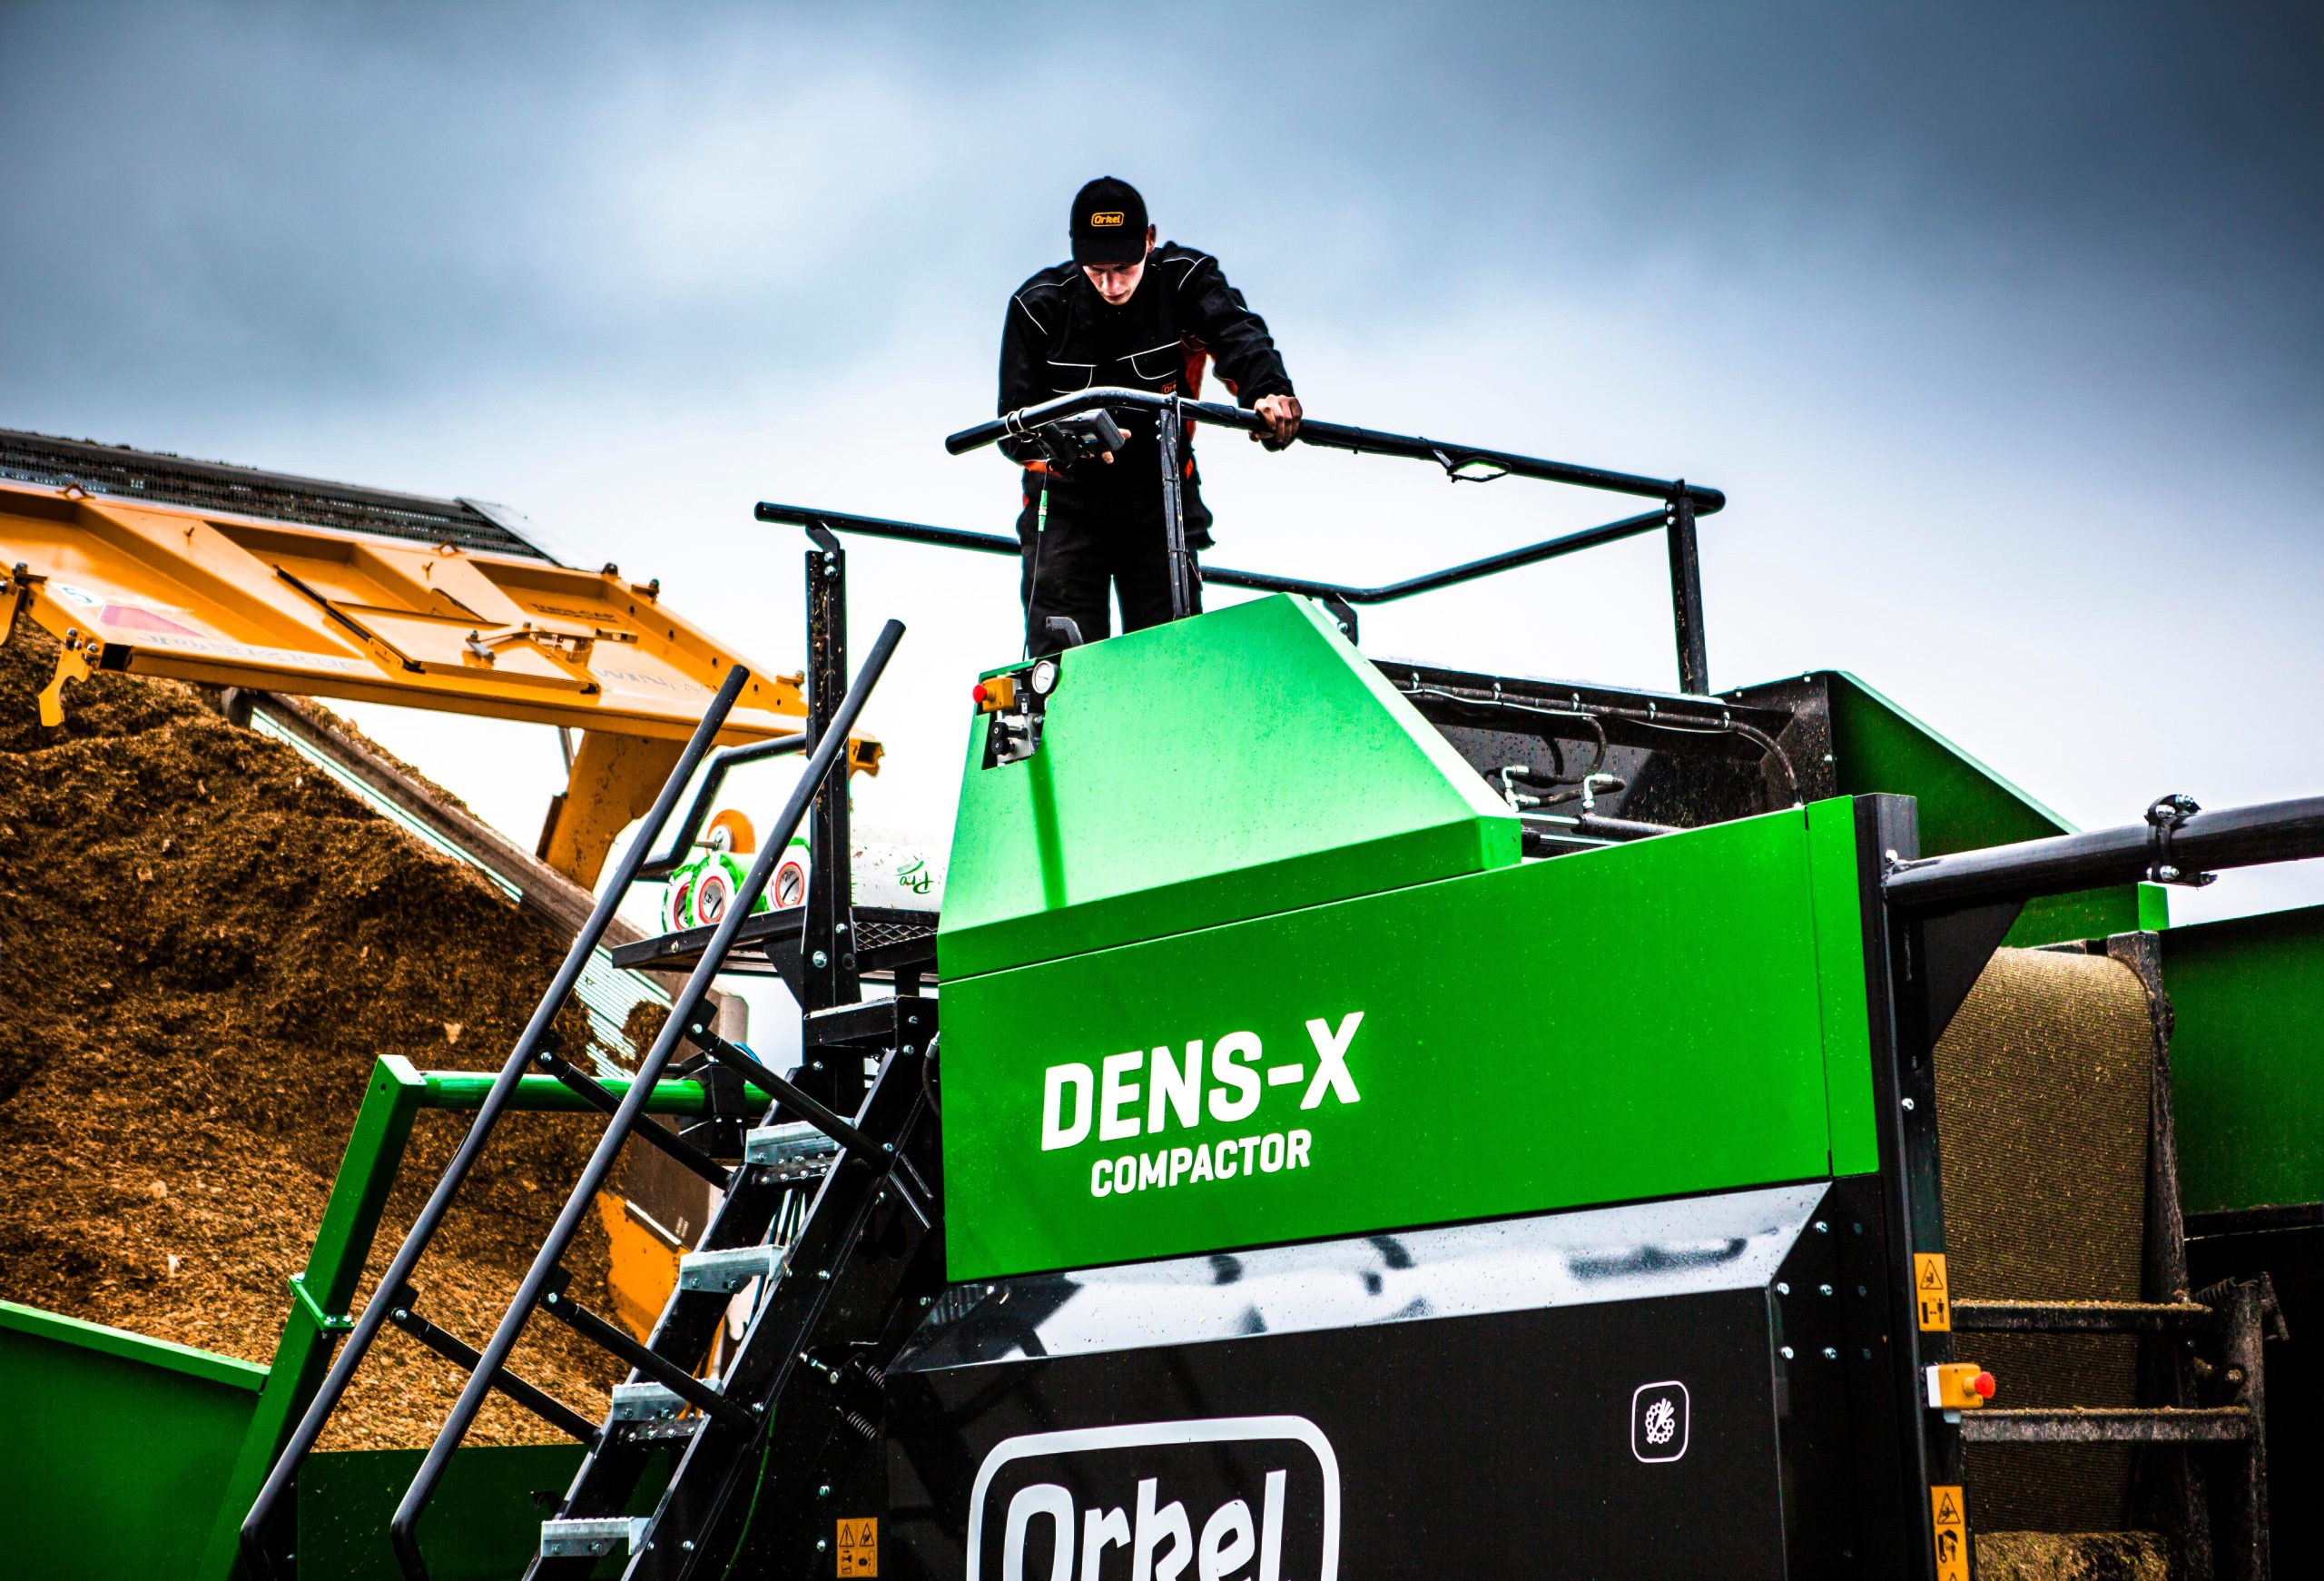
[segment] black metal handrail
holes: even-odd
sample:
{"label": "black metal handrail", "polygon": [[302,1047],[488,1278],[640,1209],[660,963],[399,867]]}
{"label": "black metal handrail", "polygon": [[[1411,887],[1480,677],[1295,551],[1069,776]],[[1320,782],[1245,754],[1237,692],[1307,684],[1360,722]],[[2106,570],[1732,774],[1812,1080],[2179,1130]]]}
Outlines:
{"label": "black metal handrail", "polygon": [[2155,821],[1900,862],[1884,877],[1883,893],[1889,905],[1921,911],[1945,911],[2024,900],[2148,878],[2187,880],[2207,871],[2324,856],[2324,797],[2309,797],[2186,815],[2163,831]]}
{"label": "black metal handrail", "polygon": [[[567,954],[479,1107],[467,1134],[376,1285],[376,1292],[404,1290],[461,1184],[469,1173],[570,996],[688,783],[751,677],[745,666],[731,667],[632,843],[567,951]],[[396,1302],[374,1295],[354,1324],[329,1372],[276,1460],[240,1530],[241,1545],[254,1573],[274,1575],[271,1556],[265,1551],[264,1534]],[[507,1358],[504,1349],[474,1376],[493,1388]],[[632,1093],[640,1108],[655,1083],[650,1076],[633,1085]]]}
{"label": "black metal handrail", "polygon": [[[1473,466],[1490,469],[1476,481],[1508,474],[1666,501],[1683,493],[1698,515],[1714,514],[1727,503],[1723,491],[1702,486],[1527,456],[1521,454],[1302,418],[1295,441],[1328,449],[1434,461],[1454,477]],[[1127,407],[1177,412],[1186,418],[1249,431],[1262,431],[1269,425],[1255,412],[1239,407],[1194,400],[1125,387],[1098,387],[1027,407],[946,437],[945,449],[956,456],[1008,437],[1027,437],[1039,424],[1096,410]]]}
{"label": "black metal handrail", "polygon": [[702,784],[662,855],[640,865],[635,875],[641,883],[667,880],[684,864],[733,767],[797,752],[805,746],[804,733],[719,750],[712,756]]}
{"label": "black metal handrail", "polygon": [[[1257,434],[1271,426],[1253,410],[1110,385],[1078,391],[1009,412],[946,437],[947,451],[959,455],[1007,438],[1040,440],[1078,417],[1127,408],[1155,414],[1173,618],[1196,610],[1201,580],[1256,590],[1302,594],[1322,602],[1353,642],[1358,632],[1354,606],[1390,602],[1659,529],[1666,534],[1679,691],[1691,696],[1710,696],[1696,518],[1725,508],[1726,496],[1717,489],[1480,447],[1302,418],[1294,440],[1321,448],[1433,461],[1454,480],[1486,481],[1510,475],[1655,499],[1662,509],[1379,587],[1363,588],[1296,578],[1216,568],[1199,572],[1185,537],[1179,453],[1187,421],[1199,420]],[[1010,539],[761,502],[757,518],[985,552],[1017,554],[1020,546]]]}
{"label": "black metal handrail", "polygon": [[[426,1581],[428,1573],[418,1542],[418,1526],[457,1449],[534,1310],[562,1290],[562,1260],[645,1108],[645,1101],[684,1040],[724,960],[823,782],[845,756],[858,717],[904,633],[902,623],[890,620],[822,734],[773,829],[672,1007],[661,1032],[640,1063],[629,1090],[601,1139],[390,1520],[389,1535],[399,1566],[411,1581]],[[627,886],[616,884],[606,893],[617,898]],[[641,836],[632,848],[642,853],[649,840]],[[665,801],[675,801],[675,791],[665,790]],[[663,822],[668,807],[656,804]],[[658,822],[647,833],[658,837]]]}
{"label": "black metal handrail", "polygon": [[[1353,640],[1356,634],[1353,607],[1384,604],[1668,528],[1668,510],[1642,514],[1562,535],[1391,583],[1364,587],[1206,565],[1200,573],[1205,583],[1257,591],[1294,593],[1315,598],[1333,610]],[[823,528],[832,531],[1014,557],[1022,552],[1019,540],[1009,537],[763,500],[754,509],[755,519],[771,523]]]}

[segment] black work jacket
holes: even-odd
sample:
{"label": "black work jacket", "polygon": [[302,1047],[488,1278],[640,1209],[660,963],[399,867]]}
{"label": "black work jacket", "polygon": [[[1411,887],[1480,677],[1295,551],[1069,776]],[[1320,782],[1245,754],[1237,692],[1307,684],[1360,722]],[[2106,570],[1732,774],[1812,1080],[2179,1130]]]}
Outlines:
{"label": "black work jacket", "polygon": [[[1215,363],[1222,381],[1246,409],[1269,395],[1293,393],[1292,382],[1264,321],[1226,280],[1214,257],[1167,242],[1151,251],[1138,289],[1118,308],[1106,303],[1078,266],[1068,262],[1042,271],[1020,285],[1009,304],[1001,349],[998,412],[1003,413],[1094,386],[1123,386],[1197,399],[1206,356]],[[1129,440],[1110,467],[1083,463],[1075,469],[1075,479],[1160,489],[1153,414],[1117,410],[1114,415]],[[1004,440],[1000,447],[1018,462],[1033,462],[1041,452],[1027,440]]]}

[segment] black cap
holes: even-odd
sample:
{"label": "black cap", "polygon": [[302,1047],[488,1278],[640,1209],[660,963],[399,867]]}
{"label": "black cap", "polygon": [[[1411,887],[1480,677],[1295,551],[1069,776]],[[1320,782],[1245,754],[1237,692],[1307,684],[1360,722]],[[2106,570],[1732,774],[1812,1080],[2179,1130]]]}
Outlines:
{"label": "black cap", "polygon": [[1148,222],[1143,199],[1130,184],[1110,176],[1087,183],[1075,198],[1069,222],[1073,261],[1078,264],[1115,264],[1135,262],[1146,255]]}

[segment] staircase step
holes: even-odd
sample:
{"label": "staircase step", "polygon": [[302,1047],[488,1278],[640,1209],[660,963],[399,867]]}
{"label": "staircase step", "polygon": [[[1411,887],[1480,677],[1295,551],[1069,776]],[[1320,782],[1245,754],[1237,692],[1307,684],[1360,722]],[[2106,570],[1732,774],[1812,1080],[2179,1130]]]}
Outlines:
{"label": "staircase step", "polygon": [[803,1019],[804,1042],[811,1048],[858,1042],[892,1045],[898,1042],[924,1043],[926,1032],[933,1029],[936,1019],[932,1001],[908,997],[872,1000],[841,1005],[808,1014]]}
{"label": "staircase step", "polygon": [[2153,1532],[2125,1531],[2102,1533],[2057,1534],[2043,1532],[1977,1532],[1974,1537],[1977,1572],[1984,1581],[2057,1581],[2061,1578],[2106,1576],[2126,1581],[2168,1581],[2177,1568],[2172,1563],[2173,1545],[2168,1537]]}
{"label": "staircase step", "polygon": [[740,1290],[754,1280],[773,1280],[780,1270],[780,1257],[776,1248],[772,1243],[693,1252],[681,1257],[677,1286],[682,1290],[733,1293]]}
{"label": "staircase step", "polygon": [[661,1422],[675,1418],[686,1408],[685,1401],[664,1385],[651,1381],[617,1384],[613,1389],[609,1422]]}
{"label": "staircase step", "polygon": [[542,1526],[540,1557],[585,1557],[618,1552],[634,1554],[642,1545],[650,1524],[649,1517],[546,1520]]}
{"label": "staircase step", "polygon": [[803,1121],[751,1129],[745,1139],[744,1159],[747,1163],[773,1167],[777,1179],[808,1178],[825,1172],[841,1150],[834,1140]]}
{"label": "staircase step", "polygon": [[[629,1420],[607,1428],[608,1451],[586,1458],[566,1507],[575,1511],[620,1509],[641,1492],[645,1472],[664,1448],[679,1449],[659,1507],[687,1513],[678,1527],[665,1520],[636,1536],[627,1558],[579,1542],[537,1573],[561,1576],[604,1556],[645,1581],[671,1581],[694,1572],[697,1548],[731,1553],[744,1527],[807,1530],[830,1518],[815,1494],[859,1453],[850,1400],[879,1373],[943,1284],[936,1216],[901,1199],[902,1171],[889,1181],[877,1169],[832,1171],[842,1150],[810,1124],[755,1128],[732,1189],[716,1209],[704,1243],[751,1264],[720,1270],[743,1281],[773,1274],[756,1314],[734,1346],[721,1352],[717,1413],[687,1408],[663,1420]],[[872,1136],[894,1137],[898,1155],[920,1155],[933,1142],[923,1047],[908,1053],[900,1046],[873,1073],[859,1122]],[[712,1289],[675,1290],[657,1327],[656,1358],[675,1368],[700,1364],[730,1314],[732,1298]],[[785,1468],[771,1487],[774,1502],[720,1501],[761,1463]],[[714,1260],[688,1259],[687,1284],[714,1278]],[[783,1279],[785,1267],[828,1272],[830,1280]],[[666,1410],[674,1408],[658,1391],[624,1389]],[[934,1031],[933,1005],[905,1009]],[[849,1359],[839,1380],[819,1357]],[[789,1254],[774,1261],[769,1243]]]}
{"label": "staircase step", "polygon": [[[936,912],[859,906],[853,910],[858,969],[875,976],[899,969],[925,971],[935,964]],[[723,971],[734,973],[761,975],[796,973],[804,909],[795,907],[754,914],[743,920]],[[617,945],[612,953],[614,964],[634,970],[686,971],[695,965],[716,930],[711,924]]]}
{"label": "staircase step", "polygon": [[[755,914],[743,920],[723,969],[732,974],[774,975],[781,964],[772,957],[786,954],[795,962],[804,910],[797,907]],[[691,970],[716,932],[716,924],[705,924],[617,945],[612,953],[615,965],[632,970]]]}
{"label": "staircase step", "polygon": [[1955,1331],[2065,1333],[2115,1333],[2171,1331],[2210,1327],[2217,1316],[2212,1308],[2194,1300],[2160,1303],[2113,1300],[2039,1301],[1965,1299],[1953,1303],[1952,1319]]}

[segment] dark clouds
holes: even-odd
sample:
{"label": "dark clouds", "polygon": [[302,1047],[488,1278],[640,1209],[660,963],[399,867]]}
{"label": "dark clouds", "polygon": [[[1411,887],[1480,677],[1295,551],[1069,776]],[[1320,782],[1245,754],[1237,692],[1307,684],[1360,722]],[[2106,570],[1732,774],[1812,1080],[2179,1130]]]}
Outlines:
{"label": "dark clouds", "polygon": [[2106,337],[2111,303],[2158,335],[2236,360],[2280,401],[2309,400],[2324,326],[2315,280],[2324,261],[2324,100],[2307,80],[2324,43],[2319,13],[2228,8],[1758,6],[1173,8],[1168,26],[1068,11],[893,10],[836,20],[743,8],[15,5],[0,10],[0,200],[18,220],[0,232],[0,282],[18,306],[6,384],[29,394],[103,375],[205,380],[224,399],[309,400],[347,388],[485,380],[507,368],[719,380],[771,358],[800,366],[980,314],[994,291],[1055,251],[1060,195],[1097,164],[1147,177],[1164,212],[1206,245],[1251,259],[1278,300],[1295,278],[1310,311],[1410,318],[1502,277],[1515,284],[1666,272],[1765,290],[1777,311],[1868,313],[1866,277],[2056,303],[2063,336]]}

